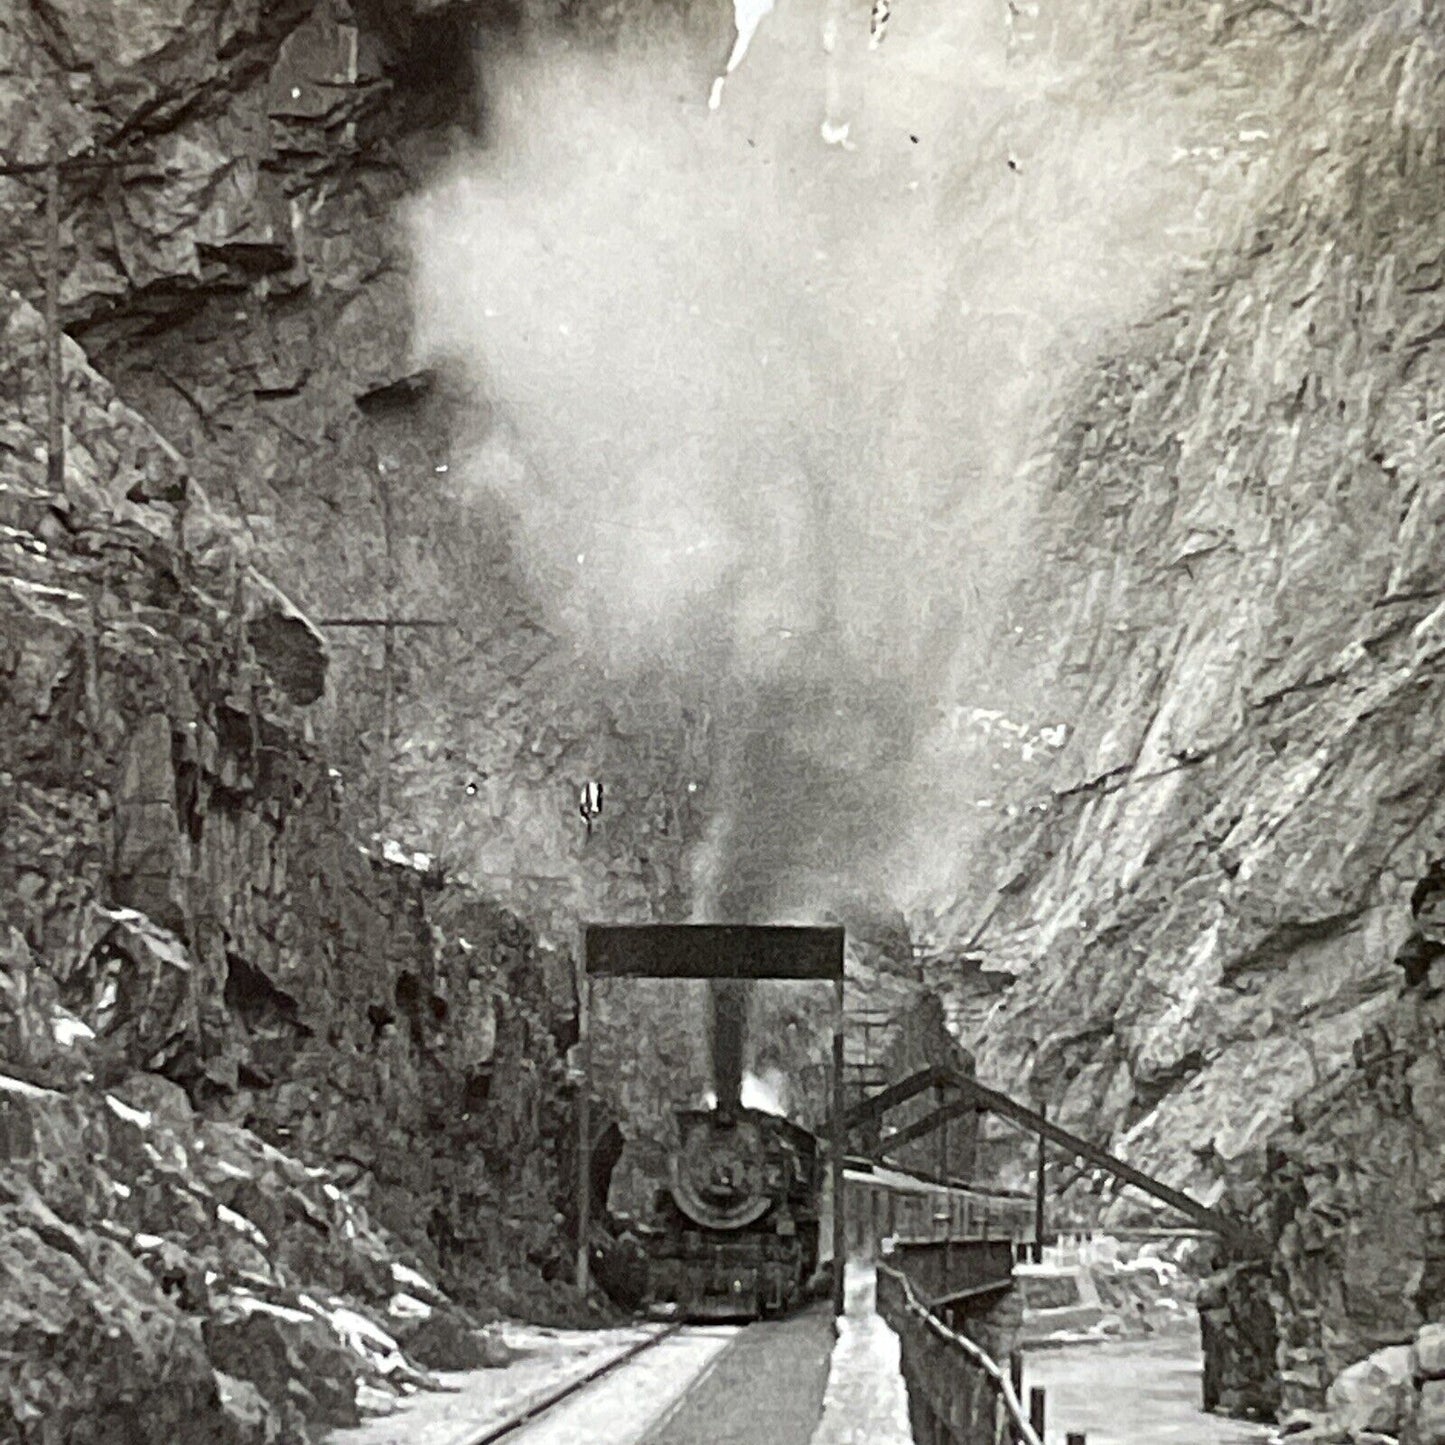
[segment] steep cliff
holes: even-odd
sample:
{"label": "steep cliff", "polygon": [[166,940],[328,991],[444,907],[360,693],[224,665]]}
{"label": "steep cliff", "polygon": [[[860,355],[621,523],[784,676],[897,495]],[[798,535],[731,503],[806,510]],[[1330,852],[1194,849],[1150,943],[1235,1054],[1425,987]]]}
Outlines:
{"label": "steep cliff", "polygon": [[[474,55],[532,14],[586,7],[365,0],[175,0],[162,6],[39,0],[0,15],[0,107],[8,159],[88,158],[62,172],[60,252],[67,348],[70,468],[60,497],[43,484],[39,331],[33,309],[5,300],[4,431],[3,828],[6,1106],[20,1136],[51,1128],[53,1149],[19,1145],[6,1185],[40,1249],[86,1255],[104,1195],[145,1201],[150,1155],[129,1134],[163,1096],[191,1178],[270,1238],[219,1167],[196,1174],[195,1158],[228,1137],[306,1217],[342,1205],[303,1181],[323,1167],[392,1234],[356,1264],[341,1212],[322,1220],[335,1258],[281,1263],[287,1310],[310,1282],[359,1270],[358,1296],[389,1308],[377,1260],[403,1252],[464,1296],[525,1260],[551,1267],[560,1053],[570,1038],[567,968],[511,915],[445,879],[477,883],[559,940],[579,913],[636,919],[688,909],[687,853],[708,820],[713,721],[652,676],[619,691],[560,628],[503,503],[465,488],[452,462],[493,420],[412,358],[408,265],[397,207],[489,122]],[[1441,858],[1439,386],[1439,19],[1433,5],[1096,6],[1073,21],[1119,51],[1109,81],[1188,93],[1199,145],[1160,196],[1246,169],[1225,188],[1246,224],[1142,322],[1119,330],[1058,408],[1035,573],[1009,617],[1010,636],[1053,646],[1034,688],[1063,746],[1047,775],[1032,772],[976,858],[1010,860],[987,889],[970,884],[951,921],[971,976],[1001,1007],[961,1006],[983,1073],[1174,1181],[1252,1213],[1275,1257],[1221,1281],[1210,1311],[1233,1337],[1221,1397],[1234,1404],[1315,1401],[1339,1367],[1409,1333],[1440,1305],[1436,929],[1417,887]],[[741,768],[794,815],[782,852],[870,850],[894,813],[855,807],[848,835],[813,826],[864,776],[869,800],[896,794],[894,734],[923,726],[891,696],[861,762],[782,792],[798,761],[783,748],[772,786],[767,695]],[[659,1024],[670,1087],[659,1092],[624,1042],[599,1061],[646,1130],[697,1069],[698,1018],[683,1004]],[[47,260],[34,176],[0,178],[0,280],[38,304]],[[77,1196],[35,1163],[99,1135],[105,1166]],[[818,686],[829,715],[872,717],[894,663],[859,684]],[[795,1064],[819,1016],[779,1003],[767,1064]],[[1093,96],[1064,87],[1069,111],[1021,96],[1015,140],[1035,140]],[[139,1293],[168,1288],[131,1233],[107,1257]],[[195,1351],[175,1408],[224,1411],[210,1365]],[[575,815],[577,786],[626,778],[594,831]],[[1041,182],[1080,204],[1085,180],[1076,157]],[[116,1227],[179,1243],[150,1204]],[[771,882],[779,859],[740,833],[733,850]],[[183,1302],[162,1316],[193,1343],[204,1309]],[[988,208],[969,213],[972,256],[989,258]],[[942,382],[915,405],[958,421]],[[205,1236],[238,1248],[216,1206]]]}
{"label": "steep cliff", "polygon": [[1411,944],[1408,981],[1395,959],[1415,931],[1410,899],[1445,847],[1442,778],[1440,419],[1440,19],[1433,7],[1391,6],[1369,16],[1343,8],[1246,7],[1218,20],[1214,44],[1233,44],[1241,28],[1267,27],[1280,68],[1279,121],[1237,239],[1143,323],[1118,336],[1065,407],[1051,467],[1033,625],[1055,641],[1045,679],[1054,699],[1070,699],[1071,737],[1052,774],[1016,800],[1017,820],[991,840],[1010,859],[991,900],[961,910],[959,934],[992,909],[975,949],[989,969],[1018,976],[977,1034],[981,1070],[1009,1088],[1038,1091],[1062,1122],[1107,1140],[1140,1166],[1250,1212],[1276,1245],[1268,1291],[1279,1358],[1255,1360],[1229,1401],[1270,1403],[1276,1366],[1286,1403],[1317,1403],[1329,1377],[1383,1342],[1402,1342],[1439,1303],[1434,1222],[1445,1188],[1434,1108],[1441,1058],[1426,939]]}
{"label": "steep cliff", "polygon": [[[487,111],[476,58],[532,13],[494,4],[304,0],[117,6],[76,1],[15,9],[0,18],[6,157],[35,162],[55,151],[75,162],[62,172],[59,257],[64,325],[124,398],[181,450],[194,477],[237,520],[248,551],[321,625],[336,617],[373,624],[331,628],[331,686],[316,712],[358,828],[422,848],[560,930],[577,909],[643,917],[656,905],[681,907],[684,779],[699,779],[698,740],[707,725],[653,688],[622,699],[549,617],[549,602],[512,546],[512,523],[501,503],[461,482],[450,460],[456,438],[477,427],[473,402],[413,361],[410,265],[400,208],[465,138],[484,135]],[[39,305],[47,254],[42,189],[27,176],[0,180],[0,277]],[[576,791],[587,777],[627,778],[595,837],[576,818]],[[387,616],[446,625],[395,628],[387,648]]]}
{"label": "steep cliff", "polygon": [[[46,357],[40,316],[49,248],[42,173],[0,176],[0,315],[0,608],[0,1082],[7,1315],[0,1434],[45,1440],[129,1438],[137,1423],[200,1440],[295,1440],[429,1381],[422,1366],[483,1362],[490,1347],[466,1308],[577,1311],[546,1283],[564,1264],[565,1049],[576,1031],[570,963],[495,899],[523,906],[556,939],[580,911],[636,916],[678,904],[683,798],[706,720],[610,696],[586,658],[550,628],[545,603],[512,553],[504,510],[449,483],[448,448],[462,402],[411,362],[407,269],[396,209],[464,131],[485,126],[473,49],[516,22],[501,6],[308,2],[102,6],[79,1],[8,9],[0,19],[2,161],[59,159],[66,467],[59,491],[46,480]],[[626,773],[632,785],[594,833],[575,814],[580,781]],[[383,630],[394,615],[440,621],[443,628]]]}
{"label": "steep cliff", "polygon": [[0,513],[0,953],[0,1205],[5,1211],[6,1370],[0,1376],[0,1433],[36,1439],[125,1439],[137,1420],[214,1440],[306,1439],[306,1423],[354,1420],[358,1406],[428,1382],[397,1341],[439,1364],[485,1357],[468,1317],[441,1290],[487,1309],[547,1297],[540,1277],[561,1262],[556,1158],[567,1115],[561,1055],[576,1027],[569,961],[540,950],[517,919],[396,850],[365,852],[347,828],[336,781],[289,692],[314,699],[324,653],[307,619],[249,562],[175,449],[66,343],[67,465],[63,492],[51,492],[36,416],[44,416],[43,330],[35,311],[10,294],[1,307],[0,430],[6,455]]}

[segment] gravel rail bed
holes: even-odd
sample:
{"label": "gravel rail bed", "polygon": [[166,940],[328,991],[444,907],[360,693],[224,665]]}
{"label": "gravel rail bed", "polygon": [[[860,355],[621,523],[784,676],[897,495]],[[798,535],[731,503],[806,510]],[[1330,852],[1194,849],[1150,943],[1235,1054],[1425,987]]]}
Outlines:
{"label": "gravel rail bed", "polygon": [[819,1421],[835,1336],[832,1318],[826,1307],[818,1306],[785,1320],[760,1322],[744,1328],[690,1388],[670,1413],[646,1435],[642,1445],[809,1445]]}

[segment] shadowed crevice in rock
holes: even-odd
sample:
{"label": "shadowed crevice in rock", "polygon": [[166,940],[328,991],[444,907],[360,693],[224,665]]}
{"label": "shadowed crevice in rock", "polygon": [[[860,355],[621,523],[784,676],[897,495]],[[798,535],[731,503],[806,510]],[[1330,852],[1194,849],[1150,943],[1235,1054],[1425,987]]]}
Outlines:
{"label": "shadowed crevice in rock", "polygon": [[247,623],[246,636],[258,659],[293,703],[303,705],[317,701],[324,694],[327,662],[325,644],[318,631],[299,614],[270,611],[258,615]]}

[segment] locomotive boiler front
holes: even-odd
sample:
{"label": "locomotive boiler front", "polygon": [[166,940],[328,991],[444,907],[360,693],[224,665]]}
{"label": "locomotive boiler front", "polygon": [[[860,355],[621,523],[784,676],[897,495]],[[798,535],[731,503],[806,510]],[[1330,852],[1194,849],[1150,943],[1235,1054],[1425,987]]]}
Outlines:
{"label": "locomotive boiler front", "polygon": [[680,1141],[670,1163],[671,1192],[677,1208],[692,1222],[708,1230],[737,1231],[755,1223],[787,1198],[787,1161],[771,1148],[760,1121],[743,1115],[727,1121],[715,1113],[683,1110],[678,1117]]}
{"label": "locomotive boiler front", "polygon": [[685,1110],[677,1112],[678,1144],[671,1158],[669,1182],[660,1199],[660,1228],[651,1240],[649,1282],[653,1302],[672,1302],[689,1318],[751,1318],[781,1312],[799,1303],[817,1263],[819,1160],[817,1142],[809,1132],[781,1118],[749,1109],[731,1111]]}

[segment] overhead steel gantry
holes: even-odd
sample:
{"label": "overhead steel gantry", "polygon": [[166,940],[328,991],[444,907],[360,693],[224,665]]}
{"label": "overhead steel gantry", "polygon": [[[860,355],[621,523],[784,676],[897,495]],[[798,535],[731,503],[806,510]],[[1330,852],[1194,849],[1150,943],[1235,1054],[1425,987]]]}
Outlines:
{"label": "overhead steel gantry", "polygon": [[580,1081],[577,1112],[577,1177],[578,1211],[577,1286],[585,1296],[589,1280],[590,1152],[590,1089],[593,988],[598,978],[758,981],[774,979],[831,983],[834,995],[831,1080],[830,1157],[833,1249],[832,1291],[835,1316],[844,1312],[845,1217],[844,988],[845,931],[835,926],[681,924],[585,925],[578,954],[578,1057]]}
{"label": "overhead steel gantry", "polygon": [[1266,1246],[1241,1220],[1207,1205],[1145,1173],[1093,1143],[1049,1120],[1045,1115],[968,1076],[941,1066],[920,1071],[852,1107],[844,1116],[844,1127],[849,1132],[880,1121],[887,1112],[930,1089],[953,1090],[957,1096],[893,1135],[874,1154],[880,1161],[884,1152],[926,1136],[951,1119],[970,1112],[991,1112],[1010,1120],[1075,1157],[1083,1159],[1185,1215],[1209,1231],[1252,1253],[1267,1253]]}

